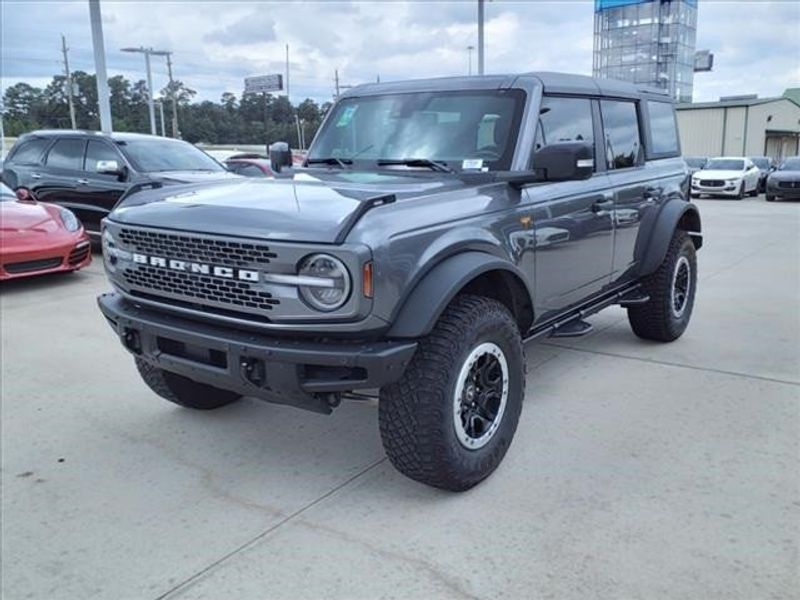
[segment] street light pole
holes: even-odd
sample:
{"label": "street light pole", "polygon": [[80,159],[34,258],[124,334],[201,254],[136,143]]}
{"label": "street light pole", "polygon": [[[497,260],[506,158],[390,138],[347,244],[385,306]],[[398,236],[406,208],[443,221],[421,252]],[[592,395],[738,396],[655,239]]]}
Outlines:
{"label": "street light pole", "polygon": [[102,26],[101,14],[99,0],[89,0],[90,16],[98,95],[98,101],[101,129],[105,133],[111,133],[112,129],[112,124],[105,58],[105,53]]}
{"label": "street light pole", "polygon": [[484,0],[478,0],[478,75],[484,75],[484,17],[485,13],[484,8]]}
{"label": "street light pole", "polygon": [[155,51],[151,48],[138,47],[140,48],[123,48],[120,50],[124,52],[139,53],[144,54],[145,58],[147,88],[148,104],[150,127],[152,136],[157,134],[155,119],[154,97],[153,92],[151,67],[150,62],[150,56]]}
{"label": "street light pole", "polygon": [[467,47],[469,59],[468,75],[472,76],[472,53],[474,49],[474,46],[470,45]]}

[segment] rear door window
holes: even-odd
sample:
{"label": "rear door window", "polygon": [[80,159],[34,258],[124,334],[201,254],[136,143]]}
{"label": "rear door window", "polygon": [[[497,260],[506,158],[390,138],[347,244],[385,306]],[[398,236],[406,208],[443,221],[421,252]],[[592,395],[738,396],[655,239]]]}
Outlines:
{"label": "rear door window", "polygon": [[600,104],[603,124],[605,134],[607,163],[609,169],[620,169],[634,167],[639,164],[641,144],[636,105],[630,101],[602,100]]}
{"label": "rear door window", "polygon": [[650,133],[652,139],[651,144],[651,153],[657,155],[667,155],[678,156],[679,150],[678,135],[673,107],[670,103],[653,101],[647,101]]}
{"label": "rear door window", "polygon": [[84,156],[85,140],[79,139],[59,139],[49,151],[46,162],[47,167],[78,171],[82,171],[83,160]]}

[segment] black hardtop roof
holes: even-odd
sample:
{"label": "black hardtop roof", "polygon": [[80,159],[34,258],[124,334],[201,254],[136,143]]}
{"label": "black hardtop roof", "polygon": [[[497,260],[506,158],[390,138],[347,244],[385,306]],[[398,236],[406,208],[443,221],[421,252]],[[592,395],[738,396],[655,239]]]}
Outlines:
{"label": "black hardtop roof", "polygon": [[127,132],[113,132],[109,134],[104,132],[89,130],[53,129],[43,129],[29,132],[19,137],[44,137],[48,138],[61,137],[82,137],[105,138],[117,142],[121,142],[137,140],[156,140],[179,141],[173,138],[169,138],[147,134]]}
{"label": "black hardtop roof", "polygon": [[391,93],[485,89],[502,89],[518,87],[527,87],[537,84],[543,87],[544,92],[560,94],[587,94],[614,97],[649,97],[661,100],[669,100],[669,94],[664,90],[623,81],[556,72],[531,72],[513,75],[459,76],[364,84],[352,88],[344,93],[343,97],[353,96],[376,95]]}

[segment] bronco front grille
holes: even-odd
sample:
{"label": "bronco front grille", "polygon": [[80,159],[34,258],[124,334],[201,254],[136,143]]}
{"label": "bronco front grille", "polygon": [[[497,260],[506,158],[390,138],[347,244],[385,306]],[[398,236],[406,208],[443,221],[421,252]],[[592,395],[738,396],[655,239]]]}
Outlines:
{"label": "bronco front grille", "polygon": [[[155,264],[141,264],[130,260],[117,272],[124,285],[132,295],[144,298],[155,299],[178,306],[230,311],[252,317],[256,315],[265,318],[264,311],[269,311],[281,302],[265,289],[264,282],[237,279],[215,275],[216,270],[209,273],[184,272]],[[177,234],[122,227],[115,235],[121,248],[150,257],[160,257],[170,261],[182,261],[220,267],[244,269],[261,273],[277,255],[264,244],[242,240],[187,234]]]}
{"label": "bronco front grille", "polygon": [[130,250],[149,255],[165,256],[176,259],[229,266],[242,267],[256,265],[268,265],[276,255],[267,245],[248,242],[205,238],[191,235],[165,233],[161,232],[124,228],[119,231],[119,238],[123,245]]}

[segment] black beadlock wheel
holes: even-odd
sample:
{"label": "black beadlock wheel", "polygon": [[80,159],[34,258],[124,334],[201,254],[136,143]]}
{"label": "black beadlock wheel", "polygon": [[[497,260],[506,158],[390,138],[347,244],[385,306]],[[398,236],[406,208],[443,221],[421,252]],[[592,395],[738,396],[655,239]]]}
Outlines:
{"label": "black beadlock wheel", "polygon": [[670,342],[680,337],[687,328],[692,313],[697,283],[697,273],[696,254],[694,244],[686,232],[677,230],[674,234],[663,262],[656,271],[641,281],[643,290],[651,297],[646,304],[627,308],[629,322],[635,334],[644,339],[665,342]]}
{"label": "black beadlock wheel", "polygon": [[183,407],[200,410],[213,410],[232,403],[240,399],[240,395],[233,392],[220,389],[204,384],[196,382],[183,376],[165,371],[143,360],[135,358],[137,368],[142,378],[151,390],[163,398]]}
{"label": "black beadlock wheel", "polygon": [[495,300],[471,295],[459,295],[445,310],[430,335],[420,341],[414,357],[400,380],[380,390],[379,419],[381,436],[386,453],[394,466],[407,477],[432,486],[453,491],[469,489],[490,475],[499,465],[512,441],[520,416],[525,384],[525,363],[521,336],[516,323],[507,308]]}

